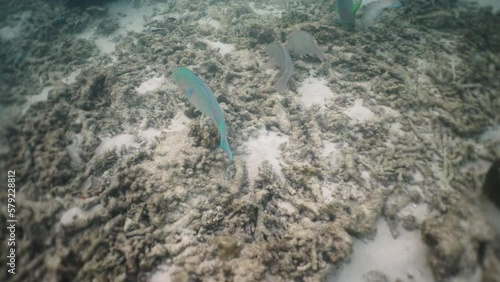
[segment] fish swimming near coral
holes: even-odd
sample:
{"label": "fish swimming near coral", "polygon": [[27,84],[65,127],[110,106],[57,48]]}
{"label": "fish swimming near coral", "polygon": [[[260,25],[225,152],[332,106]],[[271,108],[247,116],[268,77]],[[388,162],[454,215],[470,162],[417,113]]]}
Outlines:
{"label": "fish swimming near coral", "polygon": [[363,13],[361,17],[361,23],[364,28],[366,28],[372,26],[383,10],[387,9],[388,8],[397,8],[401,7],[401,3],[400,0],[380,0],[378,1],[372,2],[365,6],[363,10]]}
{"label": "fish swimming near coral", "polygon": [[311,34],[305,31],[300,30],[295,32],[294,32],[288,41],[286,45],[287,49],[293,54],[300,56],[309,55],[315,55],[322,61],[326,60],[323,52]]}
{"label": "fish swimming near coral", "polygon": [[293,71],[293,66],[291,58],[286,48],[282,44],[274,42],[266,46],[266,50],[268,54],[272,59],[272,61],[268,62],[267,65],[274,65],[279,66],[282,72],[281,76],[274,86],[275,90],[279,92],[285,91],[287,88],[287,84],[290,77]]}
{"label": "fish swimming near coral", "polygon": [[360,6],[362,2],[362,0],[357,0],[353,2],[352,0],[337,0],[337,12],[339,15],[342,21],[346,23],[350,26],[353,27],[355,22],[355,15]]}
{"label": "fish swimming near coral", "polygon": [[175,67],[172,72],[176,83],[188,99],[199,111],[208,116],[219,130],[220,134],[220,148],[226,153],[230,160],[232,160],[233,156],[229,146],[228,139],[227,130],[224,117],[216,98],[210,88],[206,85],[193,73],[189,69],[182,67]]}

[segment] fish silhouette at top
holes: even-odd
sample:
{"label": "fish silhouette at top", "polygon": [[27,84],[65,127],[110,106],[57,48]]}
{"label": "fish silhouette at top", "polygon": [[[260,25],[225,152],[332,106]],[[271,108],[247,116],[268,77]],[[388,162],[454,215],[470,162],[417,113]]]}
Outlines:
{"label": "fish silhouette at top", "polygon": [[353,3],[353,0],[337,0],[337,12],[339,15],[342,21],[349,25],[350,27],[354,27],[355,21],[355,15],[357,11],[360,7],[362,3],[362,0],[355,0]]}
{"label": "fish silhouette at top", "polygon": [[182,67],[175,67],[172,72],[176,83],[188,99],[199,111],[208,116],[219,130],[220,134],[220,148],[226,153],[230,160],[232,160],[233,156],[229,146],[226,126],[224,117],[216,98],[211,90],[193,73],[189,69]]}

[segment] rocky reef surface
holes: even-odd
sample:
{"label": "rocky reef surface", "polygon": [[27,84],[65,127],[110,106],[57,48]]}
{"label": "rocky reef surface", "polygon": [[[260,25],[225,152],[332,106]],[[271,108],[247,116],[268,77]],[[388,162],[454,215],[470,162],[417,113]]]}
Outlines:
{"label": "rocky reef surface", "polygon": [[[17,237],[18,272],[11,281],[147,281],[162,273],[173,281],[321,281],[351,257],[354,239],[370,239],[376,235],[378,219],[384,218],[396,239],[402,230],[420,232],[434,280],[467,279],[480,269],[483,281],[500,281],[499,231],[483,215],[482,183],[489,164],[500,158],[500,139],[491,133],[500,123],[500,17],[486,8],[460,6],[454,1],[404,1],[401,9],[388,11],[369,29],[351,29],[336,20],[333,1],[188,1],[130,1],[138,10],[152,7],[139,30],[124,30],[124,16],[111,13],[108,6],[68,7],[64,1],[19,1],[16,11],[38,11],[23,15],[22,34],[12,38],[0,37],[2,128],[0,158],[2,184],[6,183],[3,171],[16,170],[18,222]],[[219,148],[218,130],[186,101],[169,75],[175,66],[189,67],[213,90],[224,112],[234,159],[231,163]],[[289,90],[277,94],[273,88],[277,73],[264,70],[266,44],[285,41],[297,29],[311,33],[324,53],[325,59],[293,57],[295,68]],[[252,175],[250,142],[266,132],[283,140],[275,149],[277,157],[259,162]],[[316,95],[317,88],[302,90],[307,79],[315,79],[332,92],[319,104],[307,105],[301,100]],[[50,87],[45,102],[26,104],[45,87]],[[6,209],[0,209],[0,220],[7,221]],[[0,201],[6,202],[5,190],[1,190]],[[411,211],[417,208],[425,210],[420,216]],[[413,281],[409,274],[398,281]],[[111,34],[114,40],[100,45]],[[79,36],[91,30],[91,37]],[[2,270],[0,280],[8,279]],[[0,261],[5,268],[5,256]]]}

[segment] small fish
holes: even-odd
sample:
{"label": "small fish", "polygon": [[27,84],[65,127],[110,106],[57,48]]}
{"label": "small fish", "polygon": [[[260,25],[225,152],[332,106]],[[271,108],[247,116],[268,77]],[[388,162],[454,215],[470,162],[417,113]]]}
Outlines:
{"label": "small fish", "polygon": [[365,6],[363,10],[363,13],[361,17],[361,21],[363,28],[367,28],[373,25],[383,10],[387,8],[397,8],[401,7],[401,3],[400,0],[381,0],[373,2],[372,2]]}
{"label": "small fish", "polygon": [[305,31],[301,30],[294,32],[288,41],[286,45],[287,49],[293,54],[300,56],[309,55],[316,55],[321,61],[325,60],[324,54],[312,35]]}
{"label": "small fish", "polygon": [[210,118],[219,130],[220,134],[220,148],[226,153],[230,160],[232,160],[233,156],[229,146],[226,126],[224,116],[212,91],[193,73],[189,69],[182,67],[176,67],[172,71],[176,84],[195,107],[204,114],[210,117]]}
{"label": "small fish", "polygon": [[351,0],[337,0],[337,11],[342,21],[343,21],[349,25],[349,26],[353,27],[355,22],[355,15],[362,3],[362,0],[357,0],[354,2]]}
{"label": "small fish", "polygon": [[282,76],[279,79],[274,86],[275,90],[279,92],[285,91],[287,88],[287,84],[290,77],[293,71],[293,66],[291,58],[286,48],[282,44],[274,42],[266,46],[266,50],[268,55],[273,59],[265,65],[270,66],[279,66],[282,72]]}

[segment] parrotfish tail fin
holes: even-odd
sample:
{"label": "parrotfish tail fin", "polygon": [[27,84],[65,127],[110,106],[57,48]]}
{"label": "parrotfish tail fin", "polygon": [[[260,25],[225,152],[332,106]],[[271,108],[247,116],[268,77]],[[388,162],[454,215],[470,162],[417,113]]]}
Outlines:
{"label": "parrotfish tail fin", "polygon": [[288,81],[288,77],[284,75],[282,75],[279,80],[275,83],[273,87],[274,87],[277,92],[282,92],[286,90],[287,90],[288,86],[287,88]]}
{"label": "parrotfish tail fin", "polygon": [[229,159],[230,160],[234,159],[233,158],[232,152],[229,146],[229,144],[227,138],[227,134],[222,132],[221,133],[221,139],[220,148],[228,155]]}
{"label": "parrotfish tail fin", "polygon": [[353,3],[352,9],[352,13],[355,15],[357,11],[360,7],[362,3],[362,0],[354,0]]}

